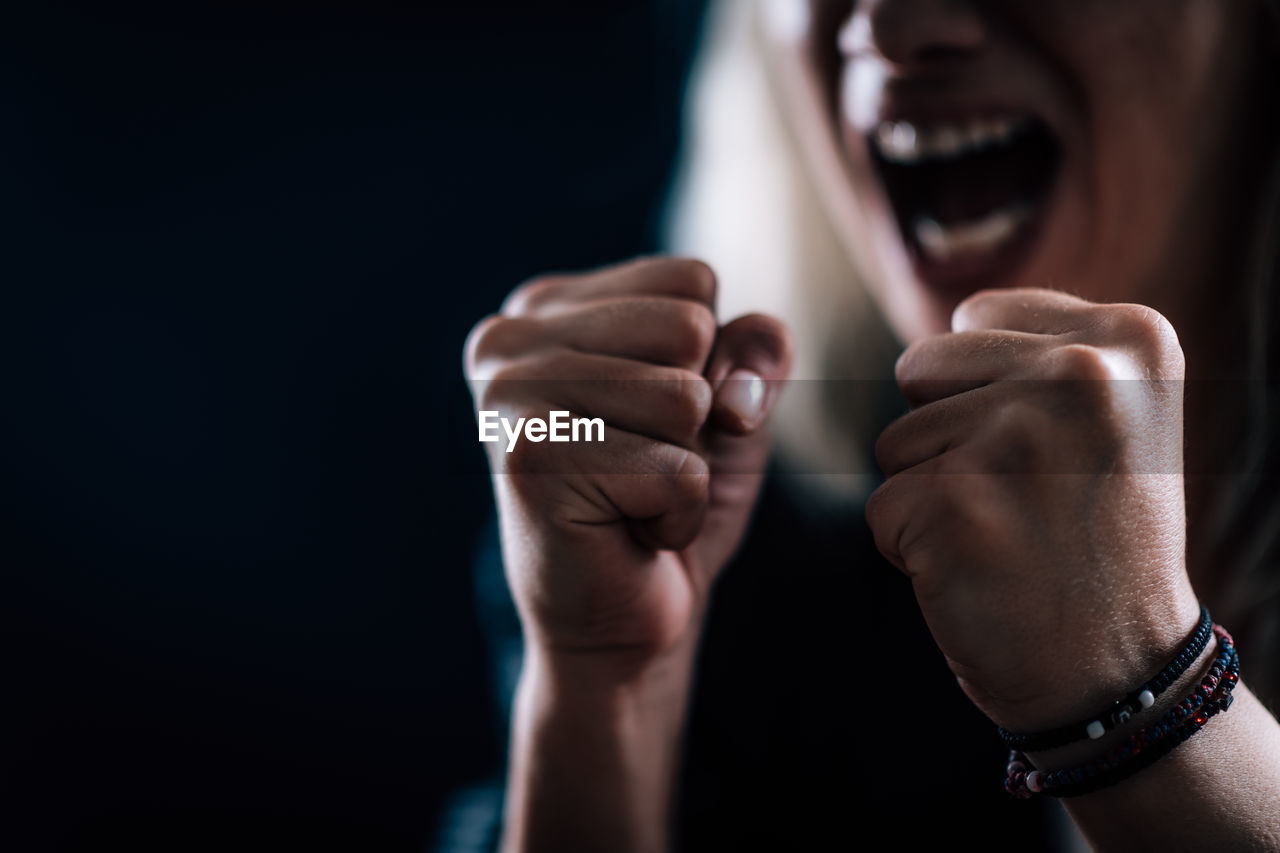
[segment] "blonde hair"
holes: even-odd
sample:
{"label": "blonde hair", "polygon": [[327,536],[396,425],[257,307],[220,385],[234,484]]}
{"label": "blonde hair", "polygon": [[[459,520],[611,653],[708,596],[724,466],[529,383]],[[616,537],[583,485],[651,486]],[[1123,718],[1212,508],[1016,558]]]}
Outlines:
{"label": "blonde hair", "polygon": [[797,352],[792,377],[773,421],[781,452],[828,498],[857,501],[873,483],[875,468],[866,451],[875,434],[865,412],[883,407],[877,397],[883,390],[899,345],[866,292],[848,250],[832,224],[792,125],[779,102],[764,40],[762,11],[770,7],[755,0],[729,0],[711,6],[702,53],[694,69],[687,106],[685,146],[667,217],[667,241],[672,252],[703,258],[717,271],[721,284],[718,309],[724,318],[757,311],[780,317],[792,330]]}

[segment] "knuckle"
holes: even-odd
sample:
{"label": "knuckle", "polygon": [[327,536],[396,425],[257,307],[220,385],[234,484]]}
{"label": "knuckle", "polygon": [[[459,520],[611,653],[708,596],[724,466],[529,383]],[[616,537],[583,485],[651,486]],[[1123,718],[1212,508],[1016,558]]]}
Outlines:
{"label": "knuckle", "polygon": [[714,304],[717,288],[717,278],[715,272],[706,262],[694,258],[667,257],[654,261],[662,264],[665,272],[671,275],[678,284],[681,292],[694,299],[707,305]]}
{"label": "knuckle", "polygon": [[915,539],[926,530],[934,529],[942,539],[951,539],[957,547],[962,541],[961,531],[973,529],[978,523],[982,512],[980,508],[987,496],[987,484],[1002,479],[1001,472],[993,472],[991,460],[984,455],[980,447],[973,447],[962,452],[954,451],[939,458],[930,478],[927,499],[908,521],[916,535]]}
{"label": "knuckle", "polygon": [[999,407],[991,416],[991,422],[996,433],[1003,439],[1020,441],[1034,438],[1039,426],[1039,411],[1032,403],[1019,399],[1014,399]]}
{"label": "knuckle", "polygon": [[477,390],[476,397],[477,402],[487,409],[501,409],[519,399],[521,390],[526,388],[533,377],[533,373],[527,363],[521,361],[505,364],[497,369],[482,382]]}
{"label": "knuckle", "polygon": [[892,563],[900,569],[905,569],[903,551],[903,539],[906,533],[904,524],[906,516],[898,507],[901,497],[900,493],[903,487],[902,481],[892,476],[868,497],[864,514],[876,548]]}
{"label": "knuckle", "polygon": [[516,354],[527,337],[532,321],[495,314],[485,318],[474,326],[468,336],[464,349],[464,359],[468,372],[476,370],[481,364],[488,360]]}
{"label": "knuckle", "polygon": [[864,510],[865,521],[878,538],[885,532],[893,503],[898,489],[898,481],[891,477],[879,486],[867,499]]}
{"label": "knuckle", "polygon": [[478,364],[484,357],[486,349],[485,345],[496,328],[503,322],[504,318],[500,315],[495,314],[483,318],[473,326],[467,336],[463,350],[464,368],[467,374],[473,372]]}
{"label": "knuckle", "polygon": [[1165,334],[1165,332],[1172,333],[1172,326],[1159,312],[1152,308],[1139,304],[1123,303],[1107,306],[1110,321],[1117,330],[1136,336]]}
{"label": "knuckle", "polygon": [[954,492],[946,487],[951,476],[963,474],[972,474],[981,470],[981,466],[974,460],[972,451],[953,449],[934,460],[931,471],[933,488],[931,495],[934,501],[945,504],[950,500]]}
{"label": "knuckle", "polygon": [[667,389],[662,403],[665,407],[675,433],[683,438],[691,437],[699,431],[708,418],[712,406],[713,394],[709,384],[702,377],[689,372],[686,377],[665,384]]}
{"label": "knuckle", "polygon": [[684,455],[675,463],[674,472],[670,478],[670,484],[676,499],[681,505],[695,505],[707,500],[710,486],[710,469],[706,461],[699,455],[691,451],[683,451]]}
{"label": "knuckle", "polygon": [[971,315],[981,311],[998,300],[1007,296],[996,290],[982,290],[968,296],[957,305],[952,314],[952,325],[962,322]]}
{"label": "knuckle", "polygon": [[549,299],[552,294],[563,288],[567,280],[566,276],[551,274],[543,274],[530,279],[519,285],[511,292],[501,306],[501,313],[508,315],[519,315],[535,308]]}
{"label": "knuckle", "polygon": [[1153,309],[1141,306],[1147,321],[1140,335],[1140,340],[1147,350],[1165,364],[1174,364],[1179,366],[1179,373],[1184,360],[1183,351],[1176,330],[1171,322],[1161,314]]}
{"label": "knuckle", "polygon": [[1058,378],[1070,380],[1106,380],[1112,378],[1112,373],[1105,354],[1100,348],[1080,343],[1070,343],[1060,347],[1054,352],[1055,374]]}
{"label": "knuckle", "polygon": [[901,439],[900,434],[902,430],[902,419],[898,419],[888,426],[878,437],[874,446],[874,457],[882,472],[889,473],[896,468]]}
{"label": "knuckle", "polygon": [[715,274],[709,265],[700,260],[659,254],[641,256],[602,270],[612,274],[634,276],[641,284],[640,291],[692,299],[709,305],[714,302],[717,287]]}
{"label": "knuckle", "polygon": [[698,362],[705,360],[714,342],[717,330],[715,315],[705,305],[692,302],[681,302],[675,309],[673,342],[681,359],[685,361]]}
{"label": "knuckle", "polygon": [[1002,407],[992,418],[993,427],[990,441],[984,444],[982,464],[974,470],[987,473],[1004,474],[1029,473],[1034,470],[1039,457],[1045,431],[1040,410],[1028,403],[1014,402]]}
{"label": "knuckle", "polygon": [[1171,361],[1177,363],[1182,362],[1182,350],[1176,330],[1166,317],[1151,307],[1138,304],[1123,304],[1110,307],[1109,320],[1115,335],[1126,343],[1155,358],[1162,363]]}
{"label": "knuckle", "polygon": [[925,341],[917,341],[909,346],[900,354],[895,363],[894,370],[895,379],[899,383],[907,382],[915,378],[918,372],[918,366]]}

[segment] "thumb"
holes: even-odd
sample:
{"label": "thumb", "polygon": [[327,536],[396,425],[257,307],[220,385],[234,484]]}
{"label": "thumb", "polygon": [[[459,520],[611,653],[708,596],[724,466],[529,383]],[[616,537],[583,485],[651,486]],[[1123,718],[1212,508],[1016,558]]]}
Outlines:
{"label": "thumb", "polygon": [[790,371],[792,355],[792,347],[789,332],[780,321],[762,314],[750,314],[734,320],[719,331],[706,371],[706,377],[714,392],[709,424],[709,429],[737,436],[751,435],[763,424],[772,408]]}
{"label": "thumb", "polygon": [[763,428],[790,371],[792,355],[791,338],[782,323],[765,315],[747,315],[720,329],[705,375],[714,392],[711,414],[701,437],[710,474],[707,511],[693,554],[704,577],[711,580],[740,544],[763,481],[769,449],[767,430]]}

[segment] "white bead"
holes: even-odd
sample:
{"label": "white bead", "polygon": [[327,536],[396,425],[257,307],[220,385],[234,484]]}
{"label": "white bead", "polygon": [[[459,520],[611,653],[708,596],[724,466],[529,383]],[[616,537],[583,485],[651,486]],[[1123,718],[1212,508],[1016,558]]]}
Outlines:
{"label": "white bead", "polygon": [[1025,781],[1028,789],[1035,793],[1040,793],[1043,789],[1042,779],[1044,774],[1038,770],[1034,770],[1027,774]]}
{"label": "white bead", "polygon": [[1101,721],[1096,720],[1090,723],[1089,723],[1086,730],[1088,735],[1091,739],[1100,739],[1105,733],[1105,728]]}
{"label": "white bead", "polygon": [[1143,709],[1149,708],[1154,704],[1155,698],[1152,692],[1148,689],[1141,692],[1138,697],[1139,703]]}

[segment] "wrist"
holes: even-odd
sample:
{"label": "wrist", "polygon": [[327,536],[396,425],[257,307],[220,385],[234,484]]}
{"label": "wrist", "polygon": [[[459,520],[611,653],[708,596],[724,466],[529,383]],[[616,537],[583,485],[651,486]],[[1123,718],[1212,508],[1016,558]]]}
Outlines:
{"label": "wrist", "polygon": [[1055,768],[1081,765],[1108,753],[1117,746],[1128,741],[1131,736],[1155,724],[1171,709],[1180,704],[1194,690],[1222,650],[1218,642],[1212,638],[1179,675],[1153,700],[1152,704],[1119,723],[1099,737],[1079,740],[1059,747],[1026,752],[1027,756],[1037,768]]}
{"label": "wrist", "polygon": [[[1095,714],[1150,679],[1164,668],[1183,647],[1199,621],[1200,605],[1188,588],[1187,593],[1162,602],[1152,599],[1139,602],[1122,618],[1113,618],[1105,630],[1096,631],[1075,641],[1053,641],[1060,648],[1059,659],[1067,665],[1041,669],[1037,682],[1042,687],[1020,702],[1000,702],[996,697],[984,696],[985,701],[979,703],[997,725],[1014,732],[1039,732],[1059,727]],[[1203,653],[1187,670],[1194,670],[1205,658]]]}
{"label": "wrist", "polygon": [[637,719],[682,718],[691,684],[697,649],[697,637],[691,636],[676,646],[658,653],[637,650],[567,651],[527,641],[519,688],[541,713],[568,714],[577,717],[589,716],[593,722],[622,724]]}
{"label": "wrist", "polygon": [[671,798],[679,760],[681,737],[693,662],[693,649],[647,659],[576,652],[558,652],[536,644],[527,645],[513,719],[504,849],[550,849],[665,850]]}

